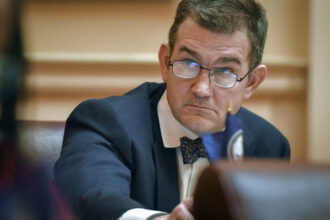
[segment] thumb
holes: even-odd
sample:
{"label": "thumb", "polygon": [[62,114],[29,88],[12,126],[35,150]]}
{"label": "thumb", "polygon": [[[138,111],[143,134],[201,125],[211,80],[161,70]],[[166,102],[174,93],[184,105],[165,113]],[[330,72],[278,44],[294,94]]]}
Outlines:
{"label": "thumb", "polygon": [[185,198],[182,202],[187,208],[189,211],[192,211],[193,207],[193,197],[190,196],[190,197]]}

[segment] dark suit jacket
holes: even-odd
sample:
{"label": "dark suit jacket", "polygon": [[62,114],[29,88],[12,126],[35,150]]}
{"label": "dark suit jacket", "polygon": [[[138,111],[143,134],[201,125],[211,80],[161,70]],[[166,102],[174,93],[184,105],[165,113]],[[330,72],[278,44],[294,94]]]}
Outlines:
{"label": "dark suit jacket", "polygon": [[[116,219],[126,211],[133,208],[145,208],[170,212],[179,202],[179,186],[176,153],[175,149],[163,147],[157,113],[157,104],[165,89],[165,84],[145,83],[123,96],[96,100],[89,100],[80,104],[72,113],[67,120],[61,155],[55,166],[55,179],[58,186],[67,198],[80,218],[85,219]],[[237,115],[242,119],[244,138],[244,147],[245,157],[289,158],[290,151],[287,139],[273,126],[261,118],[245,109],[241,108]]]}

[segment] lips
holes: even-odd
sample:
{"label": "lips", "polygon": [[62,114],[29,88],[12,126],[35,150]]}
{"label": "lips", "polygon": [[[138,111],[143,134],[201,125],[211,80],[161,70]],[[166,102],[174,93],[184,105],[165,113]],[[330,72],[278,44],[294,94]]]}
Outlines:
{"label": "lips", "polygon": [[202,110],[206,111],[204,110],[213,111],[215,112],[215,111],[214,109],[207,106],[202,105],[190,104],[186,104],[186,106],[194,109],[204,111]]}

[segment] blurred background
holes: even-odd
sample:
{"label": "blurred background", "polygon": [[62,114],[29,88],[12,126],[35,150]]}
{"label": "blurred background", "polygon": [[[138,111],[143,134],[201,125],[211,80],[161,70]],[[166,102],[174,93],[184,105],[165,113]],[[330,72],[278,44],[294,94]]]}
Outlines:
{"label": "blurred background", "polygon": [[[113,95],[120,95],[145,81],[161,82],[157,54],[160,44],[167,41],[167,34],[173,19],[178,0],[69,0],[65,1],[45,0],[25,0],[23,7],[22,23],[26,57],[29,65],[26,77],[26,93],[18,108],[19,119],[38,121],[65,121],[74,107],[84,100],[92,98],[101,98]],[[330,133],[328,129],[330,125],[330,48],[329,44],[330,34],[330,0],[260,0],[259,2],[266,8],[269,24],[269,29],[263,62],[268,66],[269,72],[267,78],[256,94],[243,105],[270,121],[287,136],[292,147],[292,161],[321,161],[330,162]]]}

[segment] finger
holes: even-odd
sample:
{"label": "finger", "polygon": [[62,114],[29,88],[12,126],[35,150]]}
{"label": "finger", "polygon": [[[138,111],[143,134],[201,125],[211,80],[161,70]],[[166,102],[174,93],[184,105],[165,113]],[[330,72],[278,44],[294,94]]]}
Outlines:
{"label": "finger", "polygon": [[176,206],[174,210],[172,212],[169,218],[171,220],[194,220],[194,218],[193,216],[188,209],[185,204],[181,203],[180,204]]}
{"label": "finger", "polygon": [[182,202],[191,213],[193,206],[193,197],[188,197],[186,198],[182,201]]}

